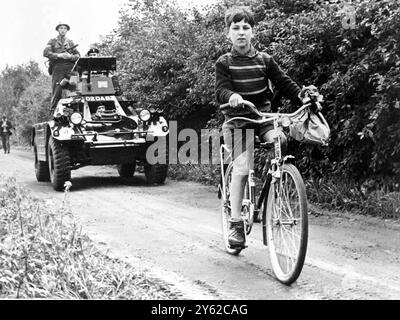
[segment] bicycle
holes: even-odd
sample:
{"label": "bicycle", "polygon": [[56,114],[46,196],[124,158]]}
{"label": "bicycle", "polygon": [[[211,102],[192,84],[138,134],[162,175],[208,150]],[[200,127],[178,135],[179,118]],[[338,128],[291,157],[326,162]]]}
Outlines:
{"label": "bicycle", "polygon": [[[299,171],[289,160],[295,158],[290,155],[282,156],[280,135],[276,135],[273,143],[274,151],[274,158],[270,160],[270,164],[266,161],[268,172],[258,199],[255,194],[254,168],[249,168],[248,180],[245,189],[242,207],[242,215],[245,225],[245,238],[251,233],[255,215],[262,212],[262,222],[263,242],[269,249],[269,256],[274,274],[280,282],[289,285],[296,281],[302,270],[306,255],[308,239],[308,219],[307,200],[305,184]],[[241,247],[230,247],[228,240],[228,223],[230,216],[230,187],[233,165],[231,160],[224,172],[224,151],[231,152],[225,144],[221,144],[220,151],[222,183],[218,186],[222,200],[221,210],[222,216],[223,238],[226,250],[230,254],[237,255],[245,248]],[[320,104],[322,100],[309,95],[309,101],[295,112],[290,114],[276,113],[260,113],[250,101],[243,102],[253,112],[259,116],[258,120],[242,117],[234,117],[228,121],[243,120],[259,124],[266,122],[272,122],[275,130],[280,127],[289,128],[292,119],[305,111],[309,111],[312,106],[322,109]],[[270,149],[272,143],[259,143],[260,147]],[[223,110],[230,107],[229,103],[219,106]]]}

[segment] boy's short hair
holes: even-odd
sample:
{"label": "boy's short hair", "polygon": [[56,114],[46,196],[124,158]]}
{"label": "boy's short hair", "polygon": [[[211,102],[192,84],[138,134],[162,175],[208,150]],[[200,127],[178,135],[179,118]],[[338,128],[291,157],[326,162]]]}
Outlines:
{"label": "boy's short hair", "polygon": [[228,29],[229,29],[232,23],[236,23],[241,21],[244,19],[245,22],[251,24],[249,25],[253,28],[255,24],[254,15],[251,10],[247,7],[241,6],[235,6],[228,9],[225,14],[225,24]]}

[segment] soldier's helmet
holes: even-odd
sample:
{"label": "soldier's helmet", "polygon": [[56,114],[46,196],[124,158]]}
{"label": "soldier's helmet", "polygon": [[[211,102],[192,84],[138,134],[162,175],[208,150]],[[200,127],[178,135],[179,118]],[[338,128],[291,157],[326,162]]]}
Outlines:
{"label": "soldier's helmet", "polygon": [[58,31],[58,28],[61,26],[66,26],[69,32],[70,28],[70,27],[67,23],[61,22],[59,22],[56,27],[56,31]]}

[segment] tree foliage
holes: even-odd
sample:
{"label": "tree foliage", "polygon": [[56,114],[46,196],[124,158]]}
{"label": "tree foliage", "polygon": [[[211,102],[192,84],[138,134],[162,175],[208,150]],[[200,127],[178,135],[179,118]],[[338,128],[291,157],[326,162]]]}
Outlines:
{"label": "tree foliage", "polygon": [[[398,139],[400,132],[400,68],[399,49],[400,3],[388,0],[376,1],[359,0],[351,2],[351,8],[345,2],[308,0],[300,2],[292,0],[237,1],[227,0],[201,10],[192,9],[184,11],[175,5],[156,0],[141,1],[136,0],[122,11],[118,29],[101,43],[103,50],[117,56],[125,91],[144,105],[154,105],[165,109],[170,119],[179,119],[182,127],[220,126],[222,118],[214,102],[214,66],[216,59],[231,48],[224,30],[223,20],[225,9],[235,4],[245,4],[250,5],[257,19],[254,44],[258,50],[264,50],[275,57],[284,70],[300,85],[316,84],[325,97],[325,114],[332,128],[332,138],[330,146],[324,149],[293,144],[292,149],[298,159],[303,172],[314,177],[330,174],[345,175],[362,183],[383,182],[393,187],[400,174],[400,146]],[[344,23],[349,8],[354,10],[355,24],[347,28]]]}
{"label": "tree foliage", "polygon": [[209,120],[211,114],[215,112],[213,101],[214,61],[230,47],[221,29],[223,22],[220,18],[222,11],[210,6],[206,16],[195,9],[184,11],[172,3],[156,0],[154,1],[132,1],[129,7],[122,14],[118,28],[115,33],[106,38],[102,44],[102,50],[116,56],[119,64],[120,75],[125,91],[134,99],[145,105],[153,105],[164,109],[171,120],[179,119],[184,120],[196,119],[198,114],[205,114],[202,120]]}
{"label": "tree foliage", "polygon": [[310,10],[288,14],[276,8],[265,10],[266,14],[259,26],[257,43],[261,48],[266,47],[288,71],[291,76],[300,84],[316,84],[326,97],[326,107],[324,111],[331,126],[333,134],[330,146],[326,149],[317,150],[308,148],[298,149],[302,159],[302,166],[313,174],[331,173],[350,177],[362,182],[385,181],[394,176],[392,188],[400,176],[400,160],[399,145],[396,138],[400,134],[399,77],[400,73],[399,44],[399,35],[397,31],[400,25],[400,6],[398,2],[388,1],[361,1],[352,1],[356,19],[354,28],[343,28],[343,22],[346,12],[342,5],[318,5],[316,1],[308,1]]}
{"label": "tree foliage", "polygon": [[50,78],[42,72],[36,62],[31,61],[28,64],[11,67],[7,66],[0,75],[0,115],[6,115],[12,121],[17,133],[13,138],[20,144],[26,144],[30,142],[32,124],[46,120],[48,116],[51,96],[51,85]]}

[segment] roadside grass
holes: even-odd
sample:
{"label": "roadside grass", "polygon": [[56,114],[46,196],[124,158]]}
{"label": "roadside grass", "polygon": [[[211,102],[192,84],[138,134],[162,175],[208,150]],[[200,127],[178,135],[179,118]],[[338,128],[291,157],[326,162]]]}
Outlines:
{"label": "roadside grass", "polygon": [[[343,178],[330,177],[325,179],[314,180],[310,179],[305,181],[309,201],[322,207],[327,209],[347,211],[365,215],[380,217],[384,219],[400,219],[400,192],[386,192],[383,190],[376,190],[368,191],[364,190],[354,182],[351,182]],[[168,176],[172,179],[177,180],[184,180],[198,182],[210,185],[218,186],[220,177],[220,165],[215,165],[176,164],[178,165],[170,165]]]}
{"label": "roadside grass", "polygon": [[27,189],[20,186],[14,178],[7,178],[0,175],[0,299],[32,299],[36,298],[45,299],[128,299],[137,300],[160,299],[178,299],[179,293],[172,290],[166,285],[146,276],[143,272],[136,271],[132,266],[117,259],[111,259],[97,249],[92,241],[85,235],[77,224],[69,207],[68,191],[64,192],[64,199],[58,208],[54,208],[44,201],[31,196]]}
{"label": "roadside grass", "polygon": [[380,217],[384,219],[400,219],[400,192],[388,192],[384,190],[367,190],[354,182],[341,178],[334,177],[332,178],[325,178],[317,180],[308,180],[306,183],[308,196],[310,201],[323,207],[331,209],[347,210],[359,214]]}

